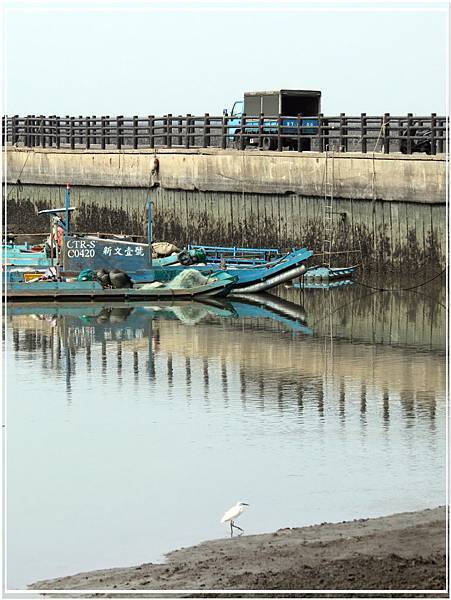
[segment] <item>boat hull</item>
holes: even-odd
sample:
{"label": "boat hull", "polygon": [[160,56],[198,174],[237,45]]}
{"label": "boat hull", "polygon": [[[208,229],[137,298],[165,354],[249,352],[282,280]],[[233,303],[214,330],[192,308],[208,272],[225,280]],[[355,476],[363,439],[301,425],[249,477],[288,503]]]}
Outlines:
{"label": "boat hull", "polygon": [[130,302],[157,299],[165,300],[186,299],[190,300],[199,297],[224,297],[229,293],[235,281],[233,277],[223,275],[223,277],[207,284],[189,288],[173,289],[166,287],[160,287],[148,289],[132,288],[105,289],[97,282],[93,281],[71,282],[32,282],[28,283],[16,282],[7,284],[6,292],[7,300],[13,302],[21,302],[54,301],[62,302],[111,301]]}

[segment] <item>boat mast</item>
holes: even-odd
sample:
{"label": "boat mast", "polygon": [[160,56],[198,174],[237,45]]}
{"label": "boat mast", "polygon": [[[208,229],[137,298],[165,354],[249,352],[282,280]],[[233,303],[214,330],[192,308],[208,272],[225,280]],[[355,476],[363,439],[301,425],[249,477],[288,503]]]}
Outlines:
{"label": "boat mast", "polygon": [[148,199],[147,203],[148,217],[148,241],[149,263],[151,269],[152,267],[152,207],[153,203],[151,199]]}

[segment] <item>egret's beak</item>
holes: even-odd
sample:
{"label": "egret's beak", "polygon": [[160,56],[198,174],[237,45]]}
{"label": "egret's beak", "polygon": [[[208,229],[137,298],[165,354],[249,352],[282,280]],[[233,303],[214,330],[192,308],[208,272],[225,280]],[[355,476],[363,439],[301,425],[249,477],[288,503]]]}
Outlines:
{"label": "egret's beak", "polygon": [[244,502],[241,504],[248,506],[250,505],[248,503],[244,503]]}

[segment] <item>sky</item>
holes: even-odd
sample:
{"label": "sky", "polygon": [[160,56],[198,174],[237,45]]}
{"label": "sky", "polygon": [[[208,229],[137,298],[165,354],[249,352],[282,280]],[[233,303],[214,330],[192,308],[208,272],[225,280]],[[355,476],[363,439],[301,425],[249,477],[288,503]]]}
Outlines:
{"label": "sky", "polygon": [[250,0],[234,1],[183,0],[160,2],[111,2],[105,3],[23,2],[3,3],[4,57],[4,112],[8,114],[81,115],[107,115],[220,114],[247,91],[281,89],[317,89],[322,91],[322,113],[332,115],[342,112],[350,115],[367,114],[446,114],[448,77],[448,2],[303,2],[299,0]]}

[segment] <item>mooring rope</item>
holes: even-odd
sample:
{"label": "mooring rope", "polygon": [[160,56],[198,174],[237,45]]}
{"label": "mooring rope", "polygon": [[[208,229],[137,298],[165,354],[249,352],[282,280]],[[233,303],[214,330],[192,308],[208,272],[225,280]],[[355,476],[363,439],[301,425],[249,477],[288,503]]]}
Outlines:
{"label": "mooring rope", "polygon": [[[22,185],[20,180],[20,176],[21,177],[28,160],[28,159],[31,154],[31,150],[28,150],[27,152],[27,156],[22,167],[18,177],[16,181],[16,185],[20,186]],[[6,199],[6,201],[9,199],[10,195],[14,188],[10,188],[12,189],[8,192]]]}
{"label": "mooring rope", "polygon": [[414,290],[427,284],[433,281],[444,274],[446,271],[446,267],[439,272],[434,275],[434,276],[427,280],[423,282],[410,287],[388,288],[373,286],[358,280],[353,280],[355,284],[377,291],[387,292],[405,291],[409,291]]}

